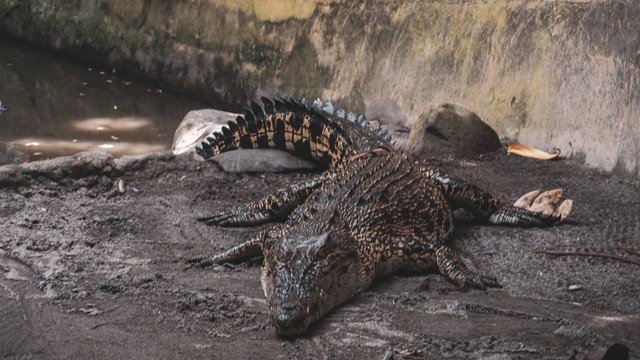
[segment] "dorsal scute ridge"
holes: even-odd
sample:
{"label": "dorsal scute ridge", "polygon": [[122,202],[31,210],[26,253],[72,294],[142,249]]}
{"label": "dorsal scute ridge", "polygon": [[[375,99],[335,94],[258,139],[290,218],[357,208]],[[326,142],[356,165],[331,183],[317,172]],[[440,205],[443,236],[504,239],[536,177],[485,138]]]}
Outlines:
{"label": "dorsal scute ridge", "polygon": [[271,98],[261,97],[262,105],[252,101],[235,120],[227,122],[227,127],[207,136],[206,140],[195,151],[206,159],[223,152],[241,148],[249,149],[256,148],[272,148],[284,150],[331,167],[335,167],[346,162],[352,154],[379,146],[395,148],[388,132],[379,128],[368,127],[365,116],[355,114],[334,106],[331,101],[322,102],[318,99],[311,101],[305,98],[299,100],[291,98]]}

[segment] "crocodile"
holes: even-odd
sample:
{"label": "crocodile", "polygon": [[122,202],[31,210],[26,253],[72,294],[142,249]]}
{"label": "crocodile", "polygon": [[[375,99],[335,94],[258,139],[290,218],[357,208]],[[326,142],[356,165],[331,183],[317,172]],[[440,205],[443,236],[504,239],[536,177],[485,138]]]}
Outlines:
{"label": "crocodile", "polygon": [[214,134],[197,150],[205,159],[221,152],[242,148],[274,147],[284,149],[326,165],[328,170],[316,177],[282,189],[255,202],[197,219],[209,225],[230,226],[246,226],[278,222],[222,252],[194,257],[188,261],[194,266],[207,266],[239,261],[260,255],[264,256],[261,274],[261,284],[269,305],[269,316],[278,336],[290,337],[304,334],[310,325],[341,304],[368,288],[374,280],[396,272],[417,273],[437,271],[459,286],[483,289],[500,286],[496,278],[475,273],[467,267],[458,254],[446,244],[454,228],[453,209],[462,208],[472,213],[477,220],[493,224],[525,226],[549,226],[560,222],[570,213],[570,199],[561,203],[557,192],[543,194],[531,193],[521,199],[520,206],[506,205],[484,190],[459,178],[451,177],[429,164],[417,164],[406,155],[372,130],[336,116],[328,116],[302,103],[290,100],[263,99],[264,107],[255,104],[220,134]]}

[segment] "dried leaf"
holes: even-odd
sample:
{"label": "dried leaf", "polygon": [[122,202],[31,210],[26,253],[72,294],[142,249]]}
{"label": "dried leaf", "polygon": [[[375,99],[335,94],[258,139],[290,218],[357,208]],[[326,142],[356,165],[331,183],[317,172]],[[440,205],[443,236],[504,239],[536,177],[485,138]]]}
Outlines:
{"label": "dried leaf", "polygon": [[526,157],[542,160],[551,160],[557,158],[561,153],[559,149],[555,149],[554,153],[549,153],[545,151],[521,144],[514,143],[509,145],[507,150],[508,154],[516,154],[521,156]]}

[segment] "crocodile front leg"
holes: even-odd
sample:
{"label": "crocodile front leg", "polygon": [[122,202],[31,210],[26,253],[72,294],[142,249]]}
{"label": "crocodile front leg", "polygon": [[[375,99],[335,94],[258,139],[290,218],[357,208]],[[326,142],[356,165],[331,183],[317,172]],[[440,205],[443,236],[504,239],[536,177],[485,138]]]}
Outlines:
{"label": "crocodile front leg", "polygon": [[504,204],[496,197],[475,185],[470,183],[463,179],[449,176],[437,168],[423,168],[424,174],[436,181],[441,190],[454,208],[463,208],[473,214],[474,218],[498,225],[509,225],[527,227],[539,227],[551,225],[561,222],[569,215],[572,205],[571,200],[565,200],[561,202],[562,190],[558,189],[548,191],[541,194],[537,191],[530,192],[518,200],[513,206]]}
{"label": "crocodile front leg", "polygon": [[542,193],[538,190],[533,191],[523,196],[515,202],[513,206],[503,205],[488,218],[489,222],[495,224],[523,226],[536,226],[540,227],[555,224],[564,221],[571,211],[573,203],[571,199],[562,200],[562,189],[554,189]]}
{"label": "crocodile front leg", "polygon": [[200,217],[196,219],[208,225],[229,226],[227,227],[240,226],[251,226],[258,225],[273,221],[280,221],[285,220],[294,209],[305,201],[310,194],[322,184],[330,175],[326,173],[315,178],[280,189],[276,193],[268,195],[258,201],[236,207],[229,210]]}
{"label": "crocodile front leg", "polygon": [[469,270],[457,253],[452,249],[446,246],[441,246],[435,251],[436,260],[440,273],[448,278],[459,286],[464,287],[470,286],[475,288],[484,289],[488,287],[496,288],[501,287],[497,280],[492,277],[477,274]]}
{"label": "crocodile front leg", "polygon": [[263,246],[266,240],[277,232],[280,231],[283,225],[279,224],[270,228],[265,229],[254,235],[247,238],[241,242],[224,251],[210,254],[194,256],[186,261],[192,267],[207,267],[216,264],[220,264],[232,262],[238,262],[252,258],[261,255],[263,252]]}

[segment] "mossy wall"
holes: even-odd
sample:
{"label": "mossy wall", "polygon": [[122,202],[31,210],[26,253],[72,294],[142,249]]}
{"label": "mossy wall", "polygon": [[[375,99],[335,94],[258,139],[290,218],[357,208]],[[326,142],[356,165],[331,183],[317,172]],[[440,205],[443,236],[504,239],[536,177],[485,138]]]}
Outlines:
{"label": "mossy wall", "polygon": [[361,2],[322,0],[175,0],[0,0],[0,28],[15,36],[138,73],[184,90],[235,107],[259,95],[312,96],[341,99],[352,109],[411,123],[429,103],[453,102],[473,110],[503,135],[543,149],[562,148],[563,154],[577,157],[592,165],[640,179],[640,30],[636,19],[640,18],[640,3],[630,0],[432,1],[373,1]]}

